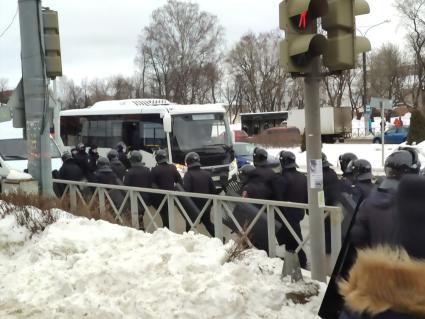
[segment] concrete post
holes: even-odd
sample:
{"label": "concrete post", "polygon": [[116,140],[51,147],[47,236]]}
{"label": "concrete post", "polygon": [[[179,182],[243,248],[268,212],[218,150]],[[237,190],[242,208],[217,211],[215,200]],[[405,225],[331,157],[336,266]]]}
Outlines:
{"label": "concrete post", "polygon": [[27,141],[28,163],[28,171],[35,179],[39,181],[40,193],[46,196],[53,196],[51,169],[51,165],[50,142],[49,138],[50,130],[50,120],[48,104],[48,81],[46,76],[44,54],[42,30],[41,5],[41,0],[19,0],[19,11],[21,42],[21,50],[22,72],[25,107]]}
{"label": "concrete post", "polygon": [[307,159],[308,175],[308,192],[309,214],[309,219],[311,239],[311,254],[312,278],[326,283],[325,251],[324,220],[322,211],[319,207],[319,197],[323,191],[323,175],[320,183],[321,165],[318,166],[319,170],[313,168],[313,164],[317,163],[321,163],[321,140],[319,96],[320,72],[319,58],[315,57],[313,60],[311,71],[305,78],[304,85],[305,103],[305,118]]}

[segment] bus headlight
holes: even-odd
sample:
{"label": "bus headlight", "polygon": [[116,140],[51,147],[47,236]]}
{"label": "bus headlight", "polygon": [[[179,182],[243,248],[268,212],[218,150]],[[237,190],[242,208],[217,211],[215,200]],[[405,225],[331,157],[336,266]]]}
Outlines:
{"label": "bus headlight", "polygon": [[229,177],[227,178],[231,179],[234,175],[237,175],[238,170],[237,163],[236,159],[232,161],[229,166]]}

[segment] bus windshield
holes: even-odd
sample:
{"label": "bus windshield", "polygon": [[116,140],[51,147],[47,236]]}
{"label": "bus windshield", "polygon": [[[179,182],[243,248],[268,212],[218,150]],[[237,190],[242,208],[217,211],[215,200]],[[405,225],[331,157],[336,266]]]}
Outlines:
{"label": "bus windshield", "polygon": [[[198,152],[201,156],[202,162],[202,154],[206,154],[218,156],[222,154],[224,162],[219,164],[227,164],[227,154],[232,144],[229,126],[226,122],[222,113],[208,113],[206,114],[182,114],[173,116],[172,141],[172,148],[173,158],[176,162],[181,163],[183,159],[182,155],[192,151]],[[206,162],[204,165],[208,165]]]}

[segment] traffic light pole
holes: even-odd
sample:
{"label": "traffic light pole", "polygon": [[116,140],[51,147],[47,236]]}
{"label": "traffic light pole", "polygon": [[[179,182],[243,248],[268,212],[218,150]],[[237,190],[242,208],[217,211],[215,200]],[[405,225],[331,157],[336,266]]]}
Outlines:
{"label": "traffic light pole", "polygon": [[41,194],[47,196],[53,195],[52,186],[51,166],[50,143],[49,135],[50,133],[50,120],[48,104],[48,82],[45,69],[44,54],[42,38],[41,0],[18,0],[19,11],[21,42],[21,53],[23,85],[25,106],[26,128],[28,163],[28,171],[39,183],[39,189]]}
{"label": "traffic light pole", "polygon": [[320,79],[320,71],[319,56],[313,59],[311,71],[305,78],[304,82],[305,106],[305,128],[308,171],[308,190],[309,218],[311,242],[311,274],[312,278],[326,283],[325,248],[324,221],[323,211],[319,206],[324,206],[323,199],[323,176],[322,169],[320,117],[319,92]]}

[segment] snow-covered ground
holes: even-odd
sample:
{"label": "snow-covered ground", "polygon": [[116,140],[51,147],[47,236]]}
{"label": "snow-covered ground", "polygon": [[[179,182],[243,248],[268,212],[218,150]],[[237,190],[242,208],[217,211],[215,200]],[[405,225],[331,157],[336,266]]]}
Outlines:
{"label": "snow-covered ground", "polygon": [[288,292],[299,289],[299,285],[290,283],[289,279],[280,280],[282,265],[281,259],[269,259],[263,251],[248,250],[242,259],[225,263],[229,244],[224,245],[218,240],[190,232],[179,235],[162,228],[151,234],[129,228],[83,218],[62,218],[48,227],[45,231],[30,238],[28,230],[17,225],[15,216],[8,216],[0,220],[0,318],[103,318],[285,318],[296,319],[315,318],[323,295],[323,285],[319,295],[304,305],[295,304],[284,297]]}

